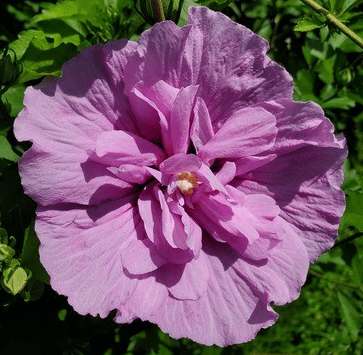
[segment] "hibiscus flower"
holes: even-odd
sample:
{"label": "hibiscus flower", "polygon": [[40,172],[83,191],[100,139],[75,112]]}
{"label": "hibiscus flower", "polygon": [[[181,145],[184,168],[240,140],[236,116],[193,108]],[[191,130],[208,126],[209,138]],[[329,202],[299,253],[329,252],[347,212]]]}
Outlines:
{"label": "hibiscus flower", "polygon": [[152,322],[174,338],[188,337],[199,343],[224,346],[251,340],[261,328],[271,326],[279,317],[270,304],[281,305],[296,299],[306,278],[309,264],[333,245],[345,203],[340,186],[343,177],[342,164],[347,153],[343,136],[334,136],[332,124],[316,103],[292,101],[292,79],[285,70],[266,56],[268,45],[265,40],[222,14],[203,7],[190,7],[189,24],[181,28],[168,21],[157,24],[142,34],[138,43],[120,40],[89,47],[64,65],[61,77],[54,80],[44,79],[39,85],[27,89],[24,100],[25,106],[15,123],[15,134],[19,141],[30,140],[33,146],[22,157],[19,167],[24,189],[37,203],[36,232],[41,242],[40,251],[41,261],[50,276],[53,289],[66,297],[77,313],[105,317],[116,308],[115,322],[128,323],[138,318]]}

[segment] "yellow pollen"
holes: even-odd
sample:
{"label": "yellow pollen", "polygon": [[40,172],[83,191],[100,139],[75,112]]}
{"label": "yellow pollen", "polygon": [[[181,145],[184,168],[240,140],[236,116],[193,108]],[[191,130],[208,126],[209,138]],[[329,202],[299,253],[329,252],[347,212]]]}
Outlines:
{"label": "yellow pollen", "polygon": [[183,194],[191,194],[193,193],[193,189],[197,186],[198,179],[193,173],[186,171],[184,171],[178,174],[178,180],[176,184],[179,188]]}

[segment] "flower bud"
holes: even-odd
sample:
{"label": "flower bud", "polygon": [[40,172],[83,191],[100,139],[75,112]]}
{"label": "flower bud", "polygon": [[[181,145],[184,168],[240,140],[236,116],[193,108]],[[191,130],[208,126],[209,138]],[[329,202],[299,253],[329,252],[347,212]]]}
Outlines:
{"label": "flower bud", "polygon": [[343,85],[347,85],[348,84],[353,80],[354,76],[354,72],[349,68],[345,68],[338,73],[337,78],[338,82]]}
{"label": "flower bud", "polygon": [[6,48],[0,60],[0,85],[3,86],[9,86],[13,84],[21,73],[21,66],[17,63],[15,51],[14,54],[14,60],[12,60],[11,56],[6,52],[8,52],[8,48]]}
{"label": "flower bud", "polygon": [[14,295],[20,292],[25,286],[29,278],[27,273],[20,265],[19,260],[12,259],[11,263],[8,267],[3,270],[3,275],[2,282],[8,292],[10,292]]}
{"label": "flower bud", "polygon": [[184,0],[134,0],[134,4],[136,9],[145,20],[146,21],[151,24],[155,24],[156,22],[160,22],[164,20],[170,20],[176,23],[179,21],[180,15]]}
{"label": "flower bud", "polygon": [[9,262],[15,254],[15,251],[9,246],[4,244],[0,244],[0,262],[4,261],[5,262]]}

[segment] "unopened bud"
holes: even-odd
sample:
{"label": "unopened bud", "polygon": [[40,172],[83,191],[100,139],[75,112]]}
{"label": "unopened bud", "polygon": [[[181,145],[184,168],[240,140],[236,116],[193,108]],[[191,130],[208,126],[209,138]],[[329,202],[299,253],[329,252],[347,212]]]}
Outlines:
{"label": "unopened bud", "polygon": [[16,58],[15,51],[14,54],[14,61],[8,53],[8,48],[6,48],[0,60],[0,85],[3,86],[9,86],[13,84],[21,73],[21,66],[17,63]]}
{"label": "unopened bud", "polygon": [[10,262],[10,261],[15,254],[15,251],[9,246],[4,244],[0,244],[0,262],[4,261],[5,262]]}
{"label": "unopened bud", "polygon": [[149,24],[153,24],[166,20],[170,20],[176,23],[179,21],[180,15],[184,0],[134,0],[134,4],[136,9],[140,14]]}
{"label": "unopened bud", "polygon": [[338,82],[343,85],[347,85],[348,84],[353,80],[354,76],[354,72],[349,68],[345,68],[338,73],[337,78]]}

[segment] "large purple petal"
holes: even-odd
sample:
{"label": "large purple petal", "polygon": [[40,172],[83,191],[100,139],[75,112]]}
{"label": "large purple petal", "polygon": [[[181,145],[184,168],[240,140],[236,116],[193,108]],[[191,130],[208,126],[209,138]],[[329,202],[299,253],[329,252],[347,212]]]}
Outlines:
{"label": "large purple petal", "polygon": [[[137,132],[129,108],[127,99],[123,91],[123,84],[116,85],[117,78],[122,80],[126,56],[135,49],[135,43],[123,40],[116,42],[110,42],[106,47],[96,46],[88,48],[63,66],[63,77],[50,82],[47,78],[35,88],[29,87],[25,94],[24,103],[26,107],[19,115],[14,125],[15,135],[19,141],[29,140],[33,142],[33,146],[24,156],[19,165],[23,183],[27,193],[39,203],[44,205],[68,202],[83,204],[88,204],[96,192],[106,186],[111,186],[109,193],[105,192],[105,200],[113,196],[117,198],[125,194],[121,190],[130,186],[110,174],[104,166],[88,160],[88,151],[94,150],[97,137],[103,132],[128,126],[128,131]],[[111,70],[115,66],[119,71],[116,77]],[[57,192],[53,189],[57,185]]]}
{"label": "large purple petal", "polygon": [[165,332],[176,338],[187,337],[197,342],[209,345],[215,344],[220,346],[224,346],[248,341],[255,337],[258,330],[272,325],[277,320],[277,315],[271,308],[239,275],[233,267],[239,257],[230,247],[216,243],[206,238],[203,247],[208,268],[209,276],[208,286],[204,295],[196,300],[179,300],[169,297],[156,314],[150,317],[150,321],[154,322]]}
{"label": "large purple petal", "polygon": [[[268,46],[266,41],[245,27],[233,22],[226,16],[218,12],[213,12],[205,7],[189,7],[189,23],[196,29],[190,32],[190,43],[194,43],[194,47],[190,44],[185,51],[194,49],[194,62],[189,62],[193,67],[188,71],[193,73],[193,77],[200,86],[199,96],[203,98],[209,110],[213,122],[221,121],[230,116],[231,110],[241,105],[246,106],[259,102],[285,97],[290,98],[292,94],[292,79],[285,69],[269,59],[266,53]],[[191,80],[190,75],[185,78]]]}
{"label": "large purple petal", "polygon": [[41,243],[40,250],[41,261],[50,276],[52,287],[59,293],[67,296],[69,302],[78,313],[85,314],[100,315],[105,318],[111,310],[121,307],[132,295],[138,282],[137,278],[132,279],[126,276],[121,261],[121,251],[133,240],[145,236],[143,224],[135,206],[136,198],[131,195],[115,201],[104,203],[97,207],[87,207],[79,208],[69,205],[60,205],[52,207],[39,207],[37,212],[36,231]]}
{"label": "large purple petal", "polygon": [[67,202],[85,205],[97,205],[101,202],[108,200],[113,200],[121,197],[129,193],[135,189],[131,184],[121,180],[109,171],[105,165],[95,161],[90,160],[87,153],[83,150],[70,146],[64,145],[57,147],[50,145],[46,147],[33,143],[33,145],[23,156],[19,165],[19,170],[25,192],[40,204],[44,206]]}
{"label": "large purple petal", "polygon": [[233,185],[248,193],[262,193],[273,197],[281,209],[281,216],[290,223],[293,229],[300,237],[308,250],[311,263],[316,260],[318,256],[332,246],[337,233],[340,218],[344,211],[344,194],[340,188],[343,178],[342,165],[347,153],[345,140],[342,136],[334,137],[333,132],[333,126],[323,113],[320,107],[312,102],[300,103],[289,100],[280,100],[277,104],[280,108],[276,116],[279,130],[275,145],[265,154],[273,154],[278,156],[268,163],[241,175],[233,181]]}

